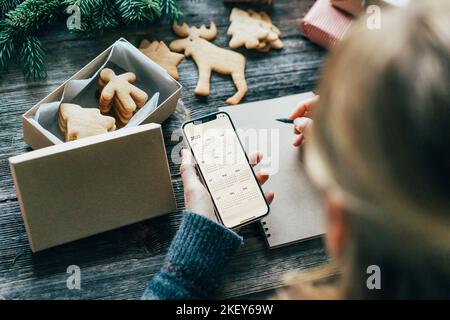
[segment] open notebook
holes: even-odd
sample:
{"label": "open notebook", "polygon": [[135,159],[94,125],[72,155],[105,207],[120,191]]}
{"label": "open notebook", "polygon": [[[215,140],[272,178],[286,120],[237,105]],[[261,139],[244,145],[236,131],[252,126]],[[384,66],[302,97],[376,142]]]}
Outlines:
{"label": "open notebook", "polygon": [[[319,236],[325,232],[323,212],[317,193],[306,176],[302,161],[301,150],[292,146],[294,138],[293,125],[280,122],[275,119],[288,117],[299,102],[313,96],[312,92],[292,95],[274,99],[242,104],[235,106],[219,108],[230,115],[240,138],[248,154],[258,149],[264,153],[264,159],[261,166],[271,174],[270,180],[262,187],[266,191],[271,190],[275,192],[275,199],[271,206],[269,215],[261,220],[261,225],[264,231],[267,244],[270,248],[282,246]],[[256,133],[257,145],[250,137]]]}

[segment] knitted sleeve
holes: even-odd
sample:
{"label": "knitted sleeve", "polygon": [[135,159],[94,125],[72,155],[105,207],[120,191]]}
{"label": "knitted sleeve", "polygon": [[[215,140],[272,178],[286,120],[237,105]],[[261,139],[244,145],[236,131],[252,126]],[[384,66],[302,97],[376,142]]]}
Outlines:
{"label": "knitted sleeve", "polygon": [[204,217],[185,210],[183,220],[170,246],[163,266],[149,283],[142,298],[147,299],[175,300],[182,299],[207,299],[218,286],[223,271],[233,255],[243,242],[242,237],[230,230]]}

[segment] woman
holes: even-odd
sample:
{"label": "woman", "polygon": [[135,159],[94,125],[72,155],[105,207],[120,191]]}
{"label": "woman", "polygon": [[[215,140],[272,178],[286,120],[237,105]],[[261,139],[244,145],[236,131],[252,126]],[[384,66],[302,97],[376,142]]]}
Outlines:
{"label": "woman", "polygon": [[[353,27],[349,36],[336,47],[327,60],[319,87],[320,99],[316,98],[298,107],[290,118],[295,119],[297,138],[293,145],[300,146],[305,139],[305,160],[309,175],[322,194],[328,221],[326,244],[334,265],[341,273],[339,280],[328,286],[311,286],[303,280],[311,277],[302,275],[293,278],[291,287],[279,293],[280,298],[450,298],[450,248],[450,51],[449,4],[440,1],[424,3],[420,1],[406,9],[382,12],[381,30],[368,30],[363,20]],[[188,153],[184,152],[184,163],[180,167],[185,189],[186,210],[182,224],[172,243],[164,266],[150,283],[143,298],[165,299],[208,298],[217,285],[220,274],[243,240],[237,233],[216,223],[213,209],[209,195],[198,179],[193,165],[186,162]],[[381,290],[368,290],[366,269],[373,265],[380,268],[382,283]],[[267,175],[259,174],[258,179],[262,184],[268,179]],[[270,202],[274,195],[270,192],[267,197]],[[309,118],[312,112],[314,123]]]}

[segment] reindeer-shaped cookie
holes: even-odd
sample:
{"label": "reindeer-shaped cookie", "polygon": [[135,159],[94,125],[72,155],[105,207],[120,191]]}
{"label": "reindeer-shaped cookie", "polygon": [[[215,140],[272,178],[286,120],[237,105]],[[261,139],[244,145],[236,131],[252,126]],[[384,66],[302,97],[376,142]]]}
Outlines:
{"label": "reindeer-shaped cookie", "polygon": [[217,35],[217,29],[215,24],[211,21],[209,29],[203,25],[199,28],[194,26],[190,28],[185,22],[181,26],[174,22],[173,27],[174,32],[179,36],[185,38],[172,41],[169,46],[171,50],[178,52],[183,52],[186,57],[192,56],[198,68],[199,74],[199,79],[194,92],[198,95],[204,96],[208,96],[210,92],[210,77],[212,71],[226,75],[231,75],[233,81],[238,91],[231,97],[227,99],[227,104],[238,104],[248,91],[248,87],[245,78],[245,57],[239,53],[229,50],[221,48],[208,41],[214,39]]}

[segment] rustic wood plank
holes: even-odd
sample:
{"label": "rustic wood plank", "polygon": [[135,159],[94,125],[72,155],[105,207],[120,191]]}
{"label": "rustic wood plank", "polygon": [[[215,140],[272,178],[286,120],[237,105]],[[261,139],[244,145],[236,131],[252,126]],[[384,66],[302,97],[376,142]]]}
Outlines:
{"label": "rustic wood plank", "polygon": [[[173,115],[163,125],[163,129],[176,198],[179,211],[160,217],[108,232],[35,254],[30,251],[7,161],[10,156],[30,151],[23,140],[20,117],[23,113],[105,49],[119,37],[123,36],[137,46],[142,38],[163,40],[167,42],[177,38],[164,23],[156,23],[142,28],[128,28],[98,36],[80,38],[66,31],[63,25],[54,28],[43,35],[42,40],[49,56],[48,77],[45,81],[25,81],[20,69],[13,65],[7,74],[0,75],[0,295],[7,299],[135,299],[140,297],[147,282],[163,263],[164,255],[181,220],[183,205],[183,192],[177,165],[169,155],[179,142],[173,132],[177,130],[183,120],[180,116]],[[292,1],[277,0],[276,5],[269,10],[274,21],[283,33],[284,49],[263,54],[239,49],[247,58],[247,79],[250,89],[243,102],[260,100],[312,90],[316,83],[325,52],[299,35],[299,20],[313,4],[313,0]],[[274,250],[267,250],[257,225],[250,225],[241,230],[245,240],[245,244],[226,271],[224,285],[216,298],[239,298],[266,297],[281,285],[280,278],[287,270],[304,269],[324,263],[327,259],[320,239]],[[180,78],[184,89],[182,99],[191,116],[195,117],[216,111],[235,90],[229,77],[213,74],[211,81],[211,96],[199,99],[193,92],[197,79],[197,70],[192,60],[184,60],[180,66]],[[231,7],[214,0],[180,2],[190,24],[208,23],[212,16],[219,29],[219,35],[213,42],[225,48],[229,40],[226,34]],[[66,287],[66,267],[71,264],[80,265],[82,272],[82,289],[70,291]]]}
{"label": "rustic wood plank", "polygon": [[[139,298],[146,283],[160,267],[166,251],[181,219],[179,212],[108,232],[33,255],[29,248],[16,201],[0,202],[0,230],[7,230],[0,239],[0,295],[9,299],[24,298],[38,299],[71,298],[96,299],[108,298],[119,299],[130,299]],[[237,254],[230,267],[225,272],[223,290],[217,294],[217,298],[231,298],[276,288],[281,285],[281,277],[286,271],[294,269],[303,270],[323,263],[326,259],[320,239],[274,250],[267,250],[255,226],[247,226],[241,233],[245,239],[245,245]],[[65,285],[66,276],[65,271],[68,266],[74,264],[80,266],[82,273],[82,291],[69,291]],[[181,184],[178,180],[174,190],[181,192]]]}

